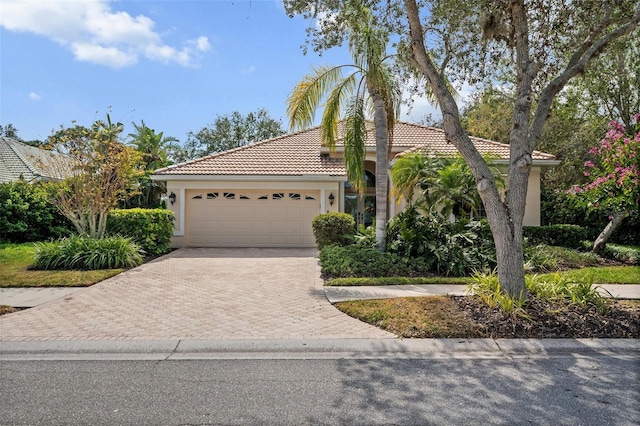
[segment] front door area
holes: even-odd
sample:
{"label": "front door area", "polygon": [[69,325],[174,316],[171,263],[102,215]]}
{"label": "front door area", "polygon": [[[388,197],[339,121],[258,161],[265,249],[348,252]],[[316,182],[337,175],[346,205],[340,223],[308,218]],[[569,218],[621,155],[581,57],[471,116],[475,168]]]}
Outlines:
{"label": "front door area", "polygon": [[362,224],[366,227],[372,226],[375,218],[376,210],[376,202],[375,204],[376,197],[373,195],[368,195],[360,196],[356,194],[345,194],[345,213],[351,214],[354,217],[358,230]]}

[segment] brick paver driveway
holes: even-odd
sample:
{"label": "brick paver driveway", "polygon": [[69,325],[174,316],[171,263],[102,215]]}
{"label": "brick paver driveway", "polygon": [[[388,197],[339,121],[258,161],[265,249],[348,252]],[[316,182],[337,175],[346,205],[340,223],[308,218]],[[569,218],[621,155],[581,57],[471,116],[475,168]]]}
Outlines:
{"label": "brick paver driveway", "polygon": [[65,298],[23,311],[0,317],[0,340],[8,341],[45,340],[157,340],[180,339],[280,339],[391,338],[395,336],[344,315],[325,300],[314,249],[180,249],[166,256],[79,291]]}

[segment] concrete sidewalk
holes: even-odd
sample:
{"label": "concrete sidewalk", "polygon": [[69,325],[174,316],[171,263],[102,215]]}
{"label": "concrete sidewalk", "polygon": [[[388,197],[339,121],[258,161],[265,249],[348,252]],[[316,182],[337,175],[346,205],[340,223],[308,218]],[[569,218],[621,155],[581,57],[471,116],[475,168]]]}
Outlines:
{"label": "concrete sidewalk", "polygon": [[[439,295],[450,295],[459,296],[466,295],[466,285],[429,284],[427,285],[407,285],[373,286],[335,287],[324,287],[324,293],[328,301],[332,304],[345,301],[380,299],[402,297],[419,297]],[[80,287],[46,287],[44,288],[0,288],[0,304],[20,308],[29,308],[67,297],[84,288]],[[640,299],[640,285],[622,285],[602,284],[598,286],[601,294],[605,297],[612,297],[618,299]]]}
{"label": "concrete sidewalk", "polygon": [[[420,297],[438,295],[452,295],[459,296],[466,295],[466,285],[447,285],[429,284],[427,285],[408,285],[374,286],[334,287],[324,287],[325,295],[331,304],[351,300],[364,300],[403,297]],[[618,299],[640,299],[640,285],[634,284],[620,285],[602,284],[597,285],[601,294],[605,297],[612,297]]]}

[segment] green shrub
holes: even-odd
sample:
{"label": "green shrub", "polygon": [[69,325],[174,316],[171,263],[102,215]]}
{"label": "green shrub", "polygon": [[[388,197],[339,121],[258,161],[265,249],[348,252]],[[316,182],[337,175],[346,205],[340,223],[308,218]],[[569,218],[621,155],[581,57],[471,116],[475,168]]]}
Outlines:
{"label": "green shrub", "polygon": [[[595,306],[601,313],[606,313],[610,307],[598,290],[598,286],[594,286],[591,282],[574,282],[557,274],[550,278],[544,278],[534,275],[528,275],[525,279],[526,288],[530,294],[539,299],[552,302],[564,301],[571,304],[583,306],[589,304]],[[498,307],[503,311],[510,314],[515,314],[525,317],[527,316],[526,310],[527,302],[524,294],[520,294],[517,300],[503,293],[498,278],[494,273],[489,274],[474,274],[473,283],[468,286],[469,291],[479,297],[490,307],[494,308]]]}
{"label": "green shrub", "polygon": [[329,245],[338,245],[343,246],[352,242],[355,229],[355,220],[350,214],[334,212],[322,214],[315,217],[312,222],[313,231],[316,242],[319,249]]}
{"label": "green shrub", "polygon": [[556,271],[564,269],[578,269],[590,266],[598,265],[600,261],[600,257],[596,254],[592,252],[586,252],[564,247],[550,246],[542,244],[535,246],[524,246],[525,270],[532,272],[547,272]]}
{"label": "green shrub", "polygon": [[56,207],[48,201],[48,196],[45,185],[33,184],[24,181],[9,182],[0,184],[0,241],[17,243],[55,239],[70,233],[70,223],[58,212]]}
{"label": "green shrub", "polygon": [[512,315],[527,316],[523,308],[526,300],[526,295],[522,292],[517,299],[513,298],[502,292],[501,286],[495,271],[487,274],[476,273],[472,276],[473,281],[468,287],[469,292],[476,295],[486,304],[492,308],[499,308],[504,312]]}
{"label": "green shrub", "polygon": [[355,245],[348,246],[325,246],[320,252],[319,257],[322,267],[322,272],[325,277],[330,278],[359,277],[382,277],[405,276],[419,276],[427,274],[432,266],[424,258],[408,258],[392,253],[378,251],[372,248]]}
{"label": "green shrub", "polygon": [[609,243],[605,247],[603,254],[604,257],[626,263],[636,265],[640,265],[640,247],[630,246],[625,246],[614,244]]}
{"label": "green shrub", "polygon": [[107,222],[107,235],[113,236],[118,235],[130,238],[140,246],[148,256],[156,256],[166,253],[169,249],[171,238],[174,229],[173,225],[174,215],[172,211],[165,209],[147,209],[136,208],[132,209],[113,209],[110,213]]}
{"label": "green shrub", "polygon": [[112,237],[97,239],[75,236],[56,241],[36,243],[34,269],[55,270],[91,270],[125,268],[136,266],[142,263],[144,259],[143,253],[139,246],[129,238],[119,237]]}
{"label": "green shrub", "polygon": [[[576,197],[568,194],[564,191],[557,191],[545,190],[544,187],[541,196],[541,221],[545,224],[574,224],[583,227],[587,233],[587,240],[593,242],[600,233],[605,227],[609,221],[608,214],[589,208],[586,204],[580,203]],[[611,237],[610,242],[619,244],[632,245],[640,245],[640,211],[637,210],[630,213]]]}
{"label": "green shrub", "polygon": [[581,248],[583,241],[588,239],[588,233],[586,229],[580,226],[576,225],[560,224],[562,225],[536,226],[523,226],[523,233],[526,243],[533,246],[543,244],[553,246],[559,246],[571,248]]}
{"label": "green shrub", "polygon": [[434,273],[447,276],[460,276],[468,274],[476,270],[492,270],[496,265],[495,248],[490,230],[486,222],[471,223],[463,221],[457,222],[452,224],[435,215],[424,216],[417,209],[412,207],[396,216],[389,224],[387,251],[409,258],[421,258],[430,265]]}

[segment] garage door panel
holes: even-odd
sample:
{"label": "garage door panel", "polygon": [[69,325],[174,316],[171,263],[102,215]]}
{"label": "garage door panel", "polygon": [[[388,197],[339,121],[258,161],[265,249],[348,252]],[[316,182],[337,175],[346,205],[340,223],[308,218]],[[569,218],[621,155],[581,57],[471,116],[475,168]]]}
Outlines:
{"label": "garage door panel", "polygon": [[[186,219],[187,225],[186,236],[188,246],[219,247],[312,247],[316,244],[312,232],[311,220],[320,212],[319,191],[311,191],[217,190],[189,190],[187,194]],[[198,194],[202,198],[194,198]]]}

